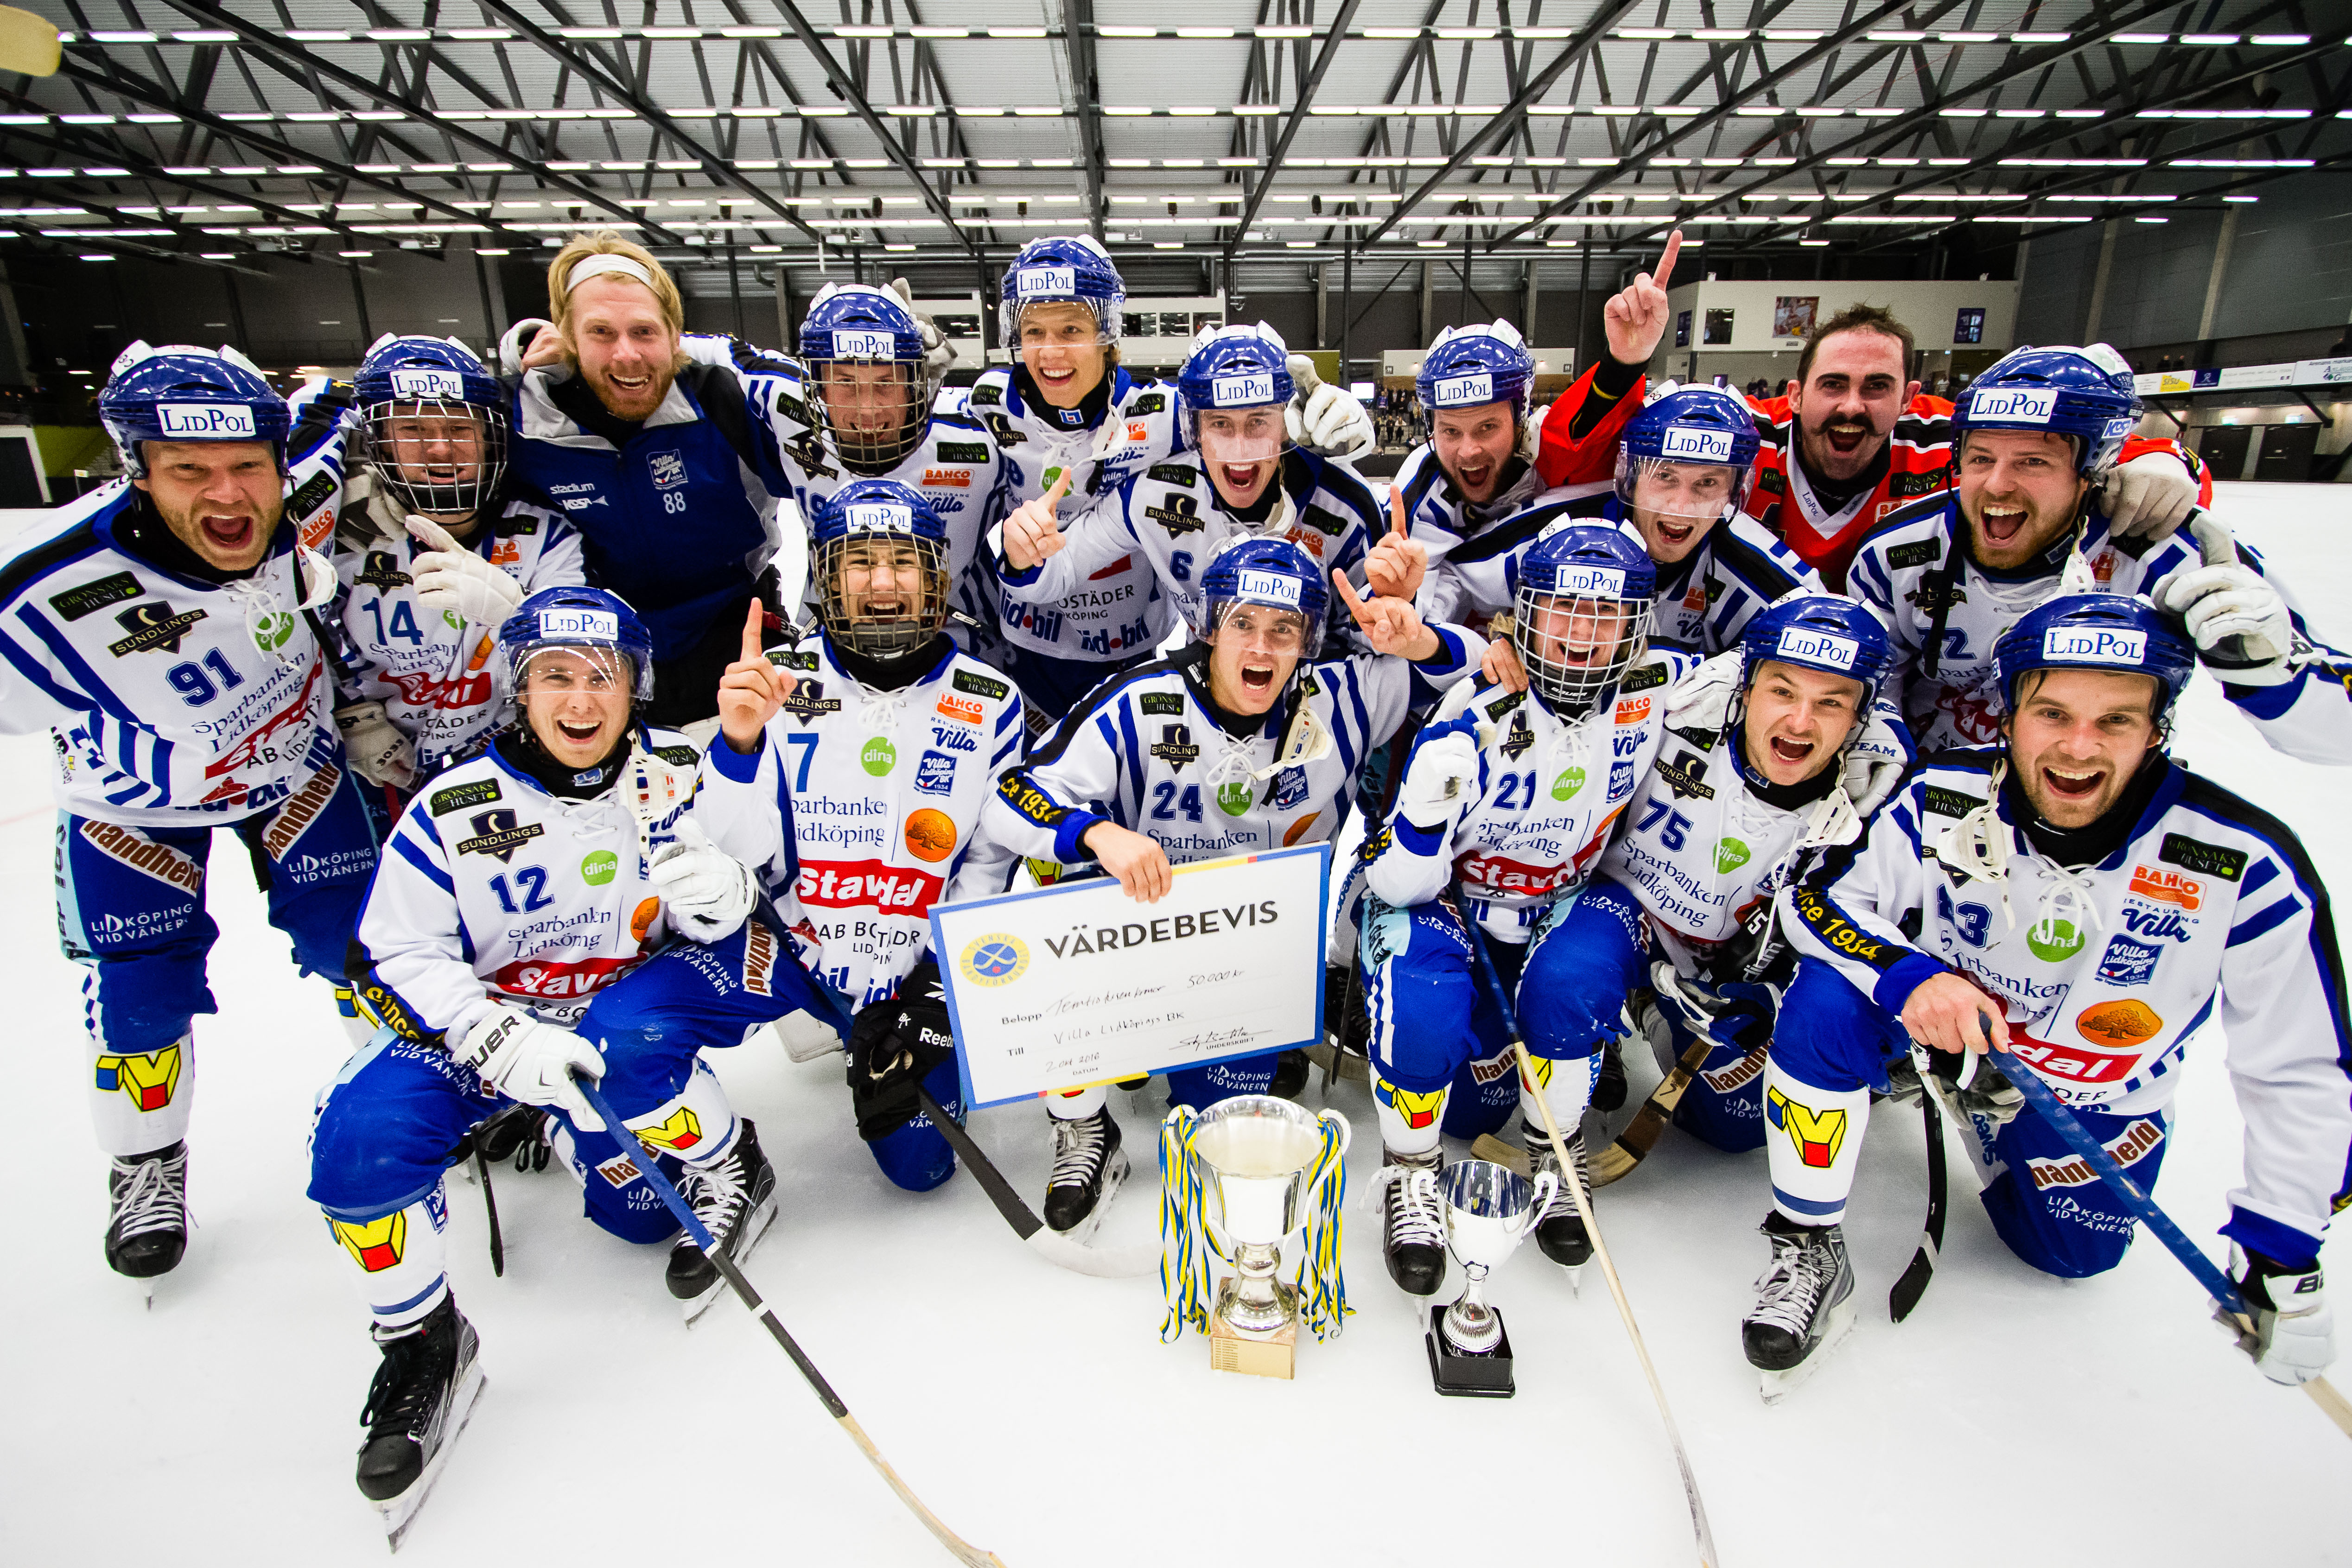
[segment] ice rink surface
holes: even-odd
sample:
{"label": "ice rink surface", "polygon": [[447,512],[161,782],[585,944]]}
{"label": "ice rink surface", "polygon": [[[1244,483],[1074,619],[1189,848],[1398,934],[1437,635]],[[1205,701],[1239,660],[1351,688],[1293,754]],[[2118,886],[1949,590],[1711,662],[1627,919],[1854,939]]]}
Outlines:
{"label": "ice rink surface", "polygon": [[[837,1056],[796,1067],[767,1039],[716,1064],[778,1166],[782,1212],[749,1270],[898,1471],[949,1524],[1017,1568],[1250,1562],[1685,1564],[1694,1561],[1681,1490],[1651,1401],[1596,1268],[1580,1294],[1529,1246],[1492,1283],[1519,1355],[1516,1400],[1447,1400],[1432,1393],[1421,1338],[1423,1310],[1390,1286],[1360,1193],[1380,1155],[1369,1095],[1343,1083],[1333,1101],[1358,1126],[1345,1260],[1355,1314],[1339,1340],[1301,1343],[1293,1384],[1212,1373],[1202,1338],[1161,1344],[1157,1281],[1101,1281],[1056,1270],[1018,1243],[968,1176],[919,1197],[888,1187],[855,1136]],[[1811,1382],[1777,1408],[1761,1405],[1737,1330],[1764,1259],[1765,1155],[1723,1156],[1673,1131],[1632,1178],[1601,1192],[1601,1217],[1704,1488],[1724,1564],[2352,1563],[2352,1448],[2305,1398],[2264,1382],[2211,1326],[2197,1286],[2148,1237],[2106,1278],[2065,1285],[2017,1263],[1996,1240],[1953,1148],[1954,1208],[1934,1289],[1906,1324],[1887,1322],[1885,1294],[1917,1242],[1926,1190],[1918,1117],[1892,1109],[1872,1129],[1849,1221],[1861,1326]],[[213,854],[216,1015],[198,1020],[190,1254],[146,1310],[101,1260],[105,1174],[86,1124],[77,970],[56,954],[46,737],[0,739],[0,932],[8,951],[9,1197],[0,1207],[9,1308],[0,1347],[0,1563],[361,1563],[383,1561],[380,1525],[352,1483],[358,1416],[376,1360],[342,1254],[303,1197],[311,1101],[348,1051],[324,982],[297,978],[231,838]],[[491,1278],[479,1188],[450,1181],[455,1288],[480,1333],[488,1387],[401,1562],[932,1565],[949,1561],[866,1466],[750,1315],[726,1299],[688,1331],[661,1285],[665,1249],[630,1249],[588,1225],[569,1176],[498,1173],[509,1269]],[[2200,678],[2189,695],[2177,753],[2294,824],[2332,883],[2352,887],[2346,777],[2273,754]],[[2282,571],[2324,635],[2352,647],[2352,488],[2234,485],[2220,509]],[[2240,1130],[2217,1030],[2191,1048],[2158,1199],[2210,1249],[2240,1167]],[[1165,1103],[1112,1095],[1138,1166],[1100,1239],[1138,1242],[1156,1235],[1155,1121]],[[1049,1146],[1040,1109],[982,1111],[971,1128],[1034,1205]]]}

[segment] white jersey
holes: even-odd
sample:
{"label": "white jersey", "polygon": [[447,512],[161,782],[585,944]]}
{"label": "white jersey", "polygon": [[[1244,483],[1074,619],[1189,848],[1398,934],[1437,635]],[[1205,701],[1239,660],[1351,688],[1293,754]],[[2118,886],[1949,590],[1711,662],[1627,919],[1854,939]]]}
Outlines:
{"label": "white jersey", "polygon": [[1000,894],[1010,878],[1012,852],[982,832],[982,813],[1000,771],[1021,760],[1027,734],[1020,695],[1012,683],[962,653],[950,653],[912,685],[887,693],[864,686],[841,668],[828,637],[820,630],[769,654],[800,681],[767,732],[788,767],[798,860],[797,878],[776,903],[804,967],[856,1009],[896,996],[898,984],[929,950],[929,912],[934,904]]}
{"label": "white jersey", "polygon": [[1346,797],[1367,753],[1391,738],[1412,706],[1425,705],[1475,669],[1486,648],[1482,639],[1455,628],[1433,628],[1442,646],[1427,664],[1369,653],[1298,666],[1290,690],[1263,717],[1237,736],[1220,724],[1208,698],[1207,647],[1195,643],[1172,658],[1139,665],[1104,682],[1071,714],[1026,766],[1004,774],[984,829],[1021,854],[1073,864],[1096,858],[1082,841],[1087,831],[1106,820],[1154,839],[1175,864],[1331,839],[1344,817]]}
{"label": "white jersey", "polygon": [[[1176,446],[1174,391],[1167,384],[1134,382],[1123,368],[1111,366],[1106,405],[1089,424],[1079,411],[1055,409],[1024,400],[1010,366],[987,369],[971,389],[963,409],[987,430],[1005,462],[1006,510],[1040,497],[1067,470],[1075,477],[1056,509],[1065,526],[1135,474],[1165,459]],[[993,552],[984,551],[1002,638],[1013,645],[1056,658],[1106,662],[1131,659],[1163,642],[1177,622],[1174,605],[1161,593],[1150,559],[1132,550],[1091,574],[1067,598],[1054,603],[1022,602],[995,584]]]}
{"label": "white jersey", "polygon": [[[628,759],[613,766],[621,781],[589,800],[554,796],[504,755],[511,740],[499,741],[427,783],[389,835],[359,924],[352,981],[373,1016],[410,1039],[459,1040],[497,1000],[528,1009],[541,1019],[568,1026],[579,1019],[595,993],[652,956],[671,934],[644,852],[674,842],[678,823],[690,815],[719,848],[744,862],[771,890],[790,883],[793,848],[784,832],[791,807],[772,743],[748,756],[736,756],[721,736],[702,754],[678,732],[639,728],[636,744],[684,775],[690,788],[643,836],[629,800]],[[747,946],[747,968],[790,959],[754,942]],[[767,981],[747,972],[743,983],[757,992]]]}
{"label": "white jersey", "polygon": [[2316,1239],[2345,1199],[2352,1122],[2346,991],[2325,889],[2295,836],[2281,822],[2212,783],[2170,763],[2126,842],[2097,865],[2063,870],[2037,852],[2001,803],[1986,830],[2008,859],[2003,880],[1972,879],[1937,858],[1947,830],[1993,796],[1998,750],[1951,751],[1916,770],[1853,847],[1835,851],[1782,901],[1782,920],[1801,954],[1832,966],[1891,1014],[1928,977],[1955,969],[2006,1003],[2013,1051],[2063,1101],[2124,1116],[2156,1113],[2173,1099],[2187,1041],[2219,1011],[2226,1027],[2226,1060],[2245,1124],[2244,1185],[2231,1203]]}
{"label": "white jersey", "polygon": [[333,686],[302,603],[332,572],[324,556],[297,550],[291,510],[260,567],[225,584],[168,571],[118,542],[133,527],[160,535],[165,527],[128,482],[117,482],[82,497],[17,538],[0,567],[0,733],[56,732],[52,795],[62,810],[130,826],[176,826],[239,820],[279,805],[341,757],[341,739],[331,718]]}
{"label": "white jersey", "polygon": [[[415,557],[426,549],[395,517],[390,536],[379,531],[370,507],[346,516],[336,532],[335,567],[344,592],[339,613],[348,680],[339,681],[341,701],[378,700],[393,724],[415,743],[422,778],[487,733],[496,716],[491,664],[498,625],[473,623],[417,603],[411,573]],[[505,501],[498,516],[479,529],[468,547],[510,576],[525,598],[545,588],[584,582],[582,542],[552,502],[519,495]]]}
{"label": "white jersey", "polygon": [[[1997,643],[2026,612],[2058,592],[2068,542],[2023,570],[1996,572],[1978,565],[1954,540],[1969,529],[1956,496],[1937,496],[1902,508],[1868,531],[1848,571],[1848,590],[1888,623],[1905,714],[1926,755],[1948,747],[1992,744],[2000,738],[1993,653]],[[2283,580],[2272,580],[2289,607],[2296,632],[2313,644],[2308,661],[2294,681],[2268,687],[2223,686],[2224,694],[2276,749],[2311,762],[2352,764],[2352,658],[2319,643],[2307,627],[2294,595]],[[2199,564],[2197,544],[2185,529],[2134,556],[2108,537],[2106,518],[2093,510],[2087,517],[2080,549],[2101,589],[2139,594],[2177,570]],[[2240,546],[2241,563],[2262,572],[2261,557]]]}
{"label": "white jersey", "polygon": [[[1200,579],[1223,546],[1253,536],[1287,538],[1306,550],[1327,573],[1339,569],[1361,588],[1361,562],[1384,521],[1370,486],[1339,461],[1295,448],[1281,456],[1268,513],[1260,522],[1243,522],[1227,509],[1196,453],[1179,453],[1129,478],[1064,525],[1064,548],[1025,571],[1014,571],[1000,554],[995,564],[1004,600],[1013,604],[1051,606],[1083,590],[1093,575],[1137,551],[1149,562],[1162,592],[1194,635],[1203,631],[1207,606]],[[1333,594],[1331,626],[1355,646],[1355,623]]]}
{"label": "white jersey", "polygon": [[1508,693],[1482,680],[1453,688],[1421,731],[1404,770],[1408,779],[1422,746],[1454,724],[1475,736],[1480,751],[1477,786],[1441,824],[1417,827],[1398,810],[1369,838],[1362,852],[1369,890],[1393,908],[1435,900],[1459,881],[1467,915],[1502,940],[1525,944],[1554,902],[1584,883],[1663,743],[1664,689],[1698,663],[1680,651],[1652,649],[1627,672],[1612,706],[1573,723],[1563,721],[1530,692]]}

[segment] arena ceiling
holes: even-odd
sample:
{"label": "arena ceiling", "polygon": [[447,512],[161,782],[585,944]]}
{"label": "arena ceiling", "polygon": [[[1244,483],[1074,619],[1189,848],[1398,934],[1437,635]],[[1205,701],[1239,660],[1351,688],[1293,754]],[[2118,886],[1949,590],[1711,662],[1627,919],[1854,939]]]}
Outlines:
{"label": "arena ceiling", "polygon": [[51,78],[0,78],[0,235],[81,256],[153,255],[233,267],[264,254],[351,261],[383,249],[530,254],[584,226],[621,225],[667,254],[765,257],[1001,265],[1026,237],[1086,229],[1119,253],[1305,260],[1444,251],[1504,257],[1653,245],[1674,224],[1717,249],[1916,247],[1958,225],[2004,240],[2104,218],[2158,222],[2181,210],[2256,199],[2264,182],[2352,158],[2352,52],[2334,5],[2292,0],[2148,4],[1717,0],[1211,0],[1166,13],[1133,0],[839,0],[829,14],[786,0],[35,0],[67,33],[64,68]]}

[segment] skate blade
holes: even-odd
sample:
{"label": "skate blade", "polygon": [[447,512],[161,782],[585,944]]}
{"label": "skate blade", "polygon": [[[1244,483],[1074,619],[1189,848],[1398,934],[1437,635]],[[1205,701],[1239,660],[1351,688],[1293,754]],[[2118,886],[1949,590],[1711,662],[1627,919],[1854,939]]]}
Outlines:
{"label": "skate blade", "polygon": [[[739,1268],[745,1265],[778,1214],[778,1205],[772,1193],[748,1216],[746,1229],[731,1259]],[[683,1320],[688,1327],[695,1323],[728,1288],[724,1274],[719,1274],[709,1288],[696,1296],[680,1300]]]}
{"label": "skate blade", "polygon": [[1768,1406],[1778,1405],[1790,1394],[1804,1385],[1853,1331],[1856,1323],[1855,1296],[1851,1295],[1843,1302],[1832,1308],[1822,1337],[1811,1353],[1794,1367],[1779,1372],[1759,1369],[1759,1394]]}
{"label": "skate blade", "polygon": [[488,1384],[478,1356],[458,1385],[454,1400],[454,1413],[436,1452],[418,1479],[398,1497],[374,1503],[383,1516],[389,1552],[396,1554],[468,1422],[477,1399]]}
{"label": "skate blade", "polygon": [[1130,1172],[1129,1158],[1123,1147],[1116,1152],[1106,1166],[1102,1185],[1094,1206],[1087,1215],[1068,1231],[1055,1233],[1066,1240],[1081,1246],[1088,1245],[1100,1228],[1105,1215],[1117,1193],[1123,1186]]}

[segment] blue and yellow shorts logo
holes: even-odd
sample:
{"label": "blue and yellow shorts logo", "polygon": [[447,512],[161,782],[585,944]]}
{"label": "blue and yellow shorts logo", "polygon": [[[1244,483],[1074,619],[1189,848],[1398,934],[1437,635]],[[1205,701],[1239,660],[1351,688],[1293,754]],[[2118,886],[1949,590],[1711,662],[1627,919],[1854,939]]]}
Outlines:
{"label": "blue and yellow shorts logo", "polygon": [[1841,1107],[1821,1113],[1791,1100],[1776,1088],[1768,1092],[1767,1117],[1771,1125],[1786,1133],[1804,1166],[1826,1170],[1832,1166],[1841,1147],[1848,1125],[1848,1113]]}
{"label": "blue and yellow shorts logo", "polygon": [[660,1124],[632,1129],[640,1142],[652,1148],[683,1154],[699,1145],[704,1137],[699,1122],[689,1108],[681,1105],[666,1120]]}
{"label": "blue and yellow shorts logo", "polygon": [[181,1046],[176,1042],[157,1051],[135,1055],[101,1055],[96,1060],[95,1086],[100,1092],[120,1090],[128,1095],[141,1113],[152,1113],[168,1107],[180,1077],[182,1065]]}
{"label": "blue and yellow shorts logo", "polygon": [[1442,1113],[1448,1092],[1446,1086],[1426,1093],[1406,1091],[1376,1075],[1372,1086],[1376,1100],[1397,1113],[1410,1129],[1421,1129],[1432,1125]]}
{"label": "blue and yellow shorts logo", "polygon": [[406,1238],[406,1215],[404,1209],[369,1222],[356,1223],[331,1220],[329,1225],[336,1239],[365,1270],[372,1273],[392,1269],[401,1263]]}

